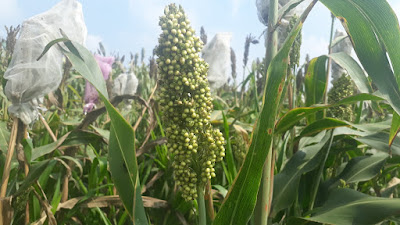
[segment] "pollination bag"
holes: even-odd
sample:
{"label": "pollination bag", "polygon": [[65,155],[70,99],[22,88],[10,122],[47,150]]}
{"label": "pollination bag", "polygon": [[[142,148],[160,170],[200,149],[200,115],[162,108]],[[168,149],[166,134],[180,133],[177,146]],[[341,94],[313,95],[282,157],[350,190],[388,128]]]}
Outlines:
{"label": "pollination bag", "polygon": [[84,21],[81,4],[75,0],[63,0],[49,10],[25,20],[22,25],[20,35],[16,42],[11,62],[4,76],[7,81],[5,88],[5,94],[12,104],[9,108],[9,113],[21,119],[25,124],[29,124],[37,118],[38,114],[37,110],[39,99],[50,92],[55,90],[61,81],[62,77],[63,56],[58,46],[53,46],[39,61],[37,59],[43,51],[46,45],[53,40],[61,37],[60,29],[62,29],[70,39],[84,45],[87,34],[87,29]]}
{"label": "pollination bag", "polygon": [[[286,13],[284,17],[283,17],[277,31],[278,29],[279,49],[285,40],[288,34],[287,30],[287,26],[289,26],[289,22],[291,18],[295,15],[300,16],[304,11],[306,7],[310,2],[310,0],[305,0],[304,2],[298,5],[293,9]],[[261,0],[256,0],[256,4],[259,21],[265,25],[266,26],[268,26],[269,1]],[[290,2],[290,0],[279,0],[278,3],[279,1],[278,9],[280,9],[284,6]],[[263,34],[268,35],[268,31]]]}
{"label": "pollination bag", "polygon": [[217,33],[210,42],[205,45],[202,51],[202,58],[209,64],[208,79],[211,89],[215,90],[227,83],[228,79],[231,61],[231,46],[230,41],[231,43],[232,33]]}
{"label": "pollination bag", "polygon": [[[112,94],[115,98],[115,96],[130,95],[135,95],[137,90],[138,84],[138,80],[133,72],[132,72],[128,74],[124,73],[120,74],[114,81],[113,85]],[[128,100],[124,100],[125,106],[122,110],[128,111],[131,109],[133,100],[129,99]]]}
{"label": "pollination bag", "polygon": [[138,80],[133,72],[132,72],[128,74],[124,73],[120,74],[114,81],[112,92],[113,96],[131,95],[135,95],[138,85]]}
{"label": "pollination bag", "polygon": [[[334,35],[334,39],[332,40],[336,40],[340,38],[345,37],[345,38],[336,43],[332,48],[332,53],[344,52],[345,53],[349,55],[351,55],[353,47],[351,42],[349,38],[344,36],[347,36],[347,33],[343,31],[337,30],[336,30]],[[346,71],[339,65],[336,62],[332,61],[332,83],[340,78]]]}

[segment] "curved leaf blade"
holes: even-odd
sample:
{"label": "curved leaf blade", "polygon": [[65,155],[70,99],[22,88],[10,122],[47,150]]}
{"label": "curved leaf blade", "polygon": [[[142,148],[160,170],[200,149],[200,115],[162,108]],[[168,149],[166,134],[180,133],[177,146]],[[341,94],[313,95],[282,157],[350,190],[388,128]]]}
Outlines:
{"label": "curved leaf blade", "polygon": [[142,201],[138,176],[138,168],[134,145],[134,133],[133,129],[123,117],[108,100],[108,96],[105,82],[103,78],[98,65],[92,54],[84,47],[77,43],[71,41],[66,44],[70,51],[64,50],[64,54],[68,57],[75,69],[97,89],[100,97],[103,101],[111,119],[111,125],[109,143],[109,165],[113,180],[122,201],[128,213],[136,224],[148,224]]}
{"label": "curved leaf blade", "polygon": [[[393,67],[399,76],[400,64],[398,58],[393,60],[394,56],[398,54],[394,51],[400,52],[400,47],[397,41],[400,39],[398,22],[393,12],[386,1],[339,0],[333,1],[325,0],[320,1],[341,21],[347,32],[353,44],[354,49],[361,63],[384,97],[390,104],[397,113],[400,113],[400,92],[396,77],[393,72],[388,58],[386,54],[386,49],[391,58]],[[398,44],[390,44],[390,42],[395,42]],[[388,47],[392,48],[389,51]]]}
{"label": "curved leaf blade", "polygon": [[[304,78],[305,92],[305,105],[308,106],[314,105],[319,103],[323,103],[323,97],[325,92],[326,82],[326,65],[328,57],[326,56],[321,56],[311,60],[309,64],[308,69]],[[311,123],[317,119],[317,117],[322,118],[314,114],[310,114],[307,118],[308,123]]]}
{"label": "curved leaf blade", "polygon": [[347,164],[343,171],[335,179],[331,181],[333,183],[329,186],[332,187],[339,184],[341,179],[348,183],[352,183],[366,181],[371,179],[376,176],[384,165],[389,155],[385,153],[378,153],[371,156],[362,156],[356,157],[350,160]]}
{"label": "curved leaf blade", "polygon": [[349,75],[352,79],[359,90],[363,93],[373,93],[372,87],[371,86],[363,70],[355,60],[349,55],[343,52],[338,52],[340,53],[333,53],[329,55],[327,55],[339,65],[347,71]]}
{"label": "curved leaf blade", "polygon": [[369,100],[376,101],[383,100],[383,98],[370,94],[363,93],[361,94],[355,95],[345,98],[341,100],[335,104],[331,105],[319,105],[312,107],[302,107],[291,110],[281,117],[277,123],[275,129],[275,133],[280,133],[284,132],[292,127],[299,121],[307,116],[324,109],[340,105],[352,104],[360,101],[364,101]]}
{"label": "curved leaf blade", "polygon": [[271,145],[277,111],[282,93],[285,83],[285,78],[288,65],[288,56],[290,49],[308,14],[317,1],[314,0],[312,4],[307,9],[293,29],[286,40],[282,48],[272,60],[267,72],[267,80],[263,100],[263,107],[258,120],[252,137],[252,141],[244,162],[237,176],[224,201],[222,206],[215,219],[214,225],[243,225],[247,223],[250,218],[255,206],[258,190],[260,184],[262,173],[262,169]]}
{"label": "curved leaf blade", "polygon": [[323,223],[332,224],[351,225],[355,224],[372,225],[381,222],[394,216],[400,216],[399,206],[400,204],[400,199],[396,199],[373,197],[366,195],[351,189],[335,189],[329,196],[327,201],[322,207],[315,210],[315,214],[311,217],[302,219]]}
{"label": "curved leaf blade", "polygon": [[328,132],[320,142],[314,145],[308,146],[301,150],[295,153],[289,160],[284,167],[281,172],[275,175],[274,182],[274,190],[272,204],[272,210],[271,215],[276,215],[279,211],[288,207],[292,204],[295,199],[297,195],[297,190],[301,175],[314,169],[319,165],[321,158],[318,154],[328,141],[331,136],[331,132]]}

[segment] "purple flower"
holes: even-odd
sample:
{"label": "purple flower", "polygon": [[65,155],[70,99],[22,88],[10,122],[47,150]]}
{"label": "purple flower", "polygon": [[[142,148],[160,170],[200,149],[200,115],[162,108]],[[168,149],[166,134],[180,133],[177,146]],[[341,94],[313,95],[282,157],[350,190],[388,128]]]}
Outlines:
{"label": "purple flower", "polygon": [[[96,103],[98,103],[98,98],[99,96],[97,91],[96,88],[87,81],[86,80],[85,93],[84,98],[85,104],[83,109],[85,114],[91,111],[95,108]],[[108,80],[110,74],[112,70],[112,65],[114,62],[115,58],[113,57],[105,57],[98,55],[94,56],[98,64],[103,75],[104,80]]]}
{"label": "purple flower", "polygon": [[112,68],[112,64],[114,63],[115,59],[114,57],[105,57],[98,55],[94,55],[95,58],[100,68],[102,73],[105,80],[108,80],[110,72],[111,72]]}

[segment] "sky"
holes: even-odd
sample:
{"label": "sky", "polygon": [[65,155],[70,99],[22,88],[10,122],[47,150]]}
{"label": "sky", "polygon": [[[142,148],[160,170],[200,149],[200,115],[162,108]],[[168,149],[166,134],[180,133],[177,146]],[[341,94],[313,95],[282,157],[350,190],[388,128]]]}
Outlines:
{"label": "sky", "polygon": [[[157,44],[158,37],[161,31],[158,25],[159,16],[162,15],[164,6],[173,2],[182,4],[197,35],[203,25],[210,41],[217,32],[228,32],[232,34],[231,46],[236,51],[238,74],[242,73],[243,62],[244,42],[247,35],[251,33],[253,36],[260,37],[266,27],[258,19],[255,0],[178,0],[174,1],[168,0],[120,0],[116,1],[104,0],[80,0],[88,30],[87,46],[90,50],[95,51],[100,41],[103,43],[108,53],[119,53],[119,55],[129,55],[129,53],[140,53],[141,49],[145,47],[146,59],[150,57],[153,49]],[[309,54],[311,58],[327,53],[330,33],[331,20],[330,11],[318,2],[305,22],[302,33],[303,37],[301,51],[301,62],[304,62],[305,55]],[[42,0],[38,1],[26,0],[0,0],[0,37],[5,37],[4,25],[8,26],[21,24],[23,20],[49,9],[60,0]],[[251,46],[249,58],[250,62],[258,57],[262,58],[265,54],[264,39],[262,36],[259,44]],[[400,13],[400,0],[388,0],[395,12]],[[341,24],[336,19],[335,29],[343,30]]]}

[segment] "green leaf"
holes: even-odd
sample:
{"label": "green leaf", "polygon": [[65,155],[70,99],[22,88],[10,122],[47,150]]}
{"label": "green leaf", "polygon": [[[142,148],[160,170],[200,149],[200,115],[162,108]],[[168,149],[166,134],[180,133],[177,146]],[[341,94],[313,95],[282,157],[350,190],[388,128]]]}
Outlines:
{"label": "green leaf", "polygon": [[51,206],[52,206],[51,210],[54,215],[56,212],[62,196],[60,191],[61,183],[61,176],[59,176],[57,180],[57,182],[55,186],[53,197],[51,201]]}
{"label": "green leaf", "polygon": [[32,152],[31,159],[32,161],[35,160],[40,157],[50,153],[57,149],[58,147],[62,145],[62,144],[71,133],[71,131],[60,138],[56,141],[52,143],[42,146],[33,149]]}
{"label": "green leaf", "polygon": [[323,138],[320,142],[314,145],[308,146],[301,150],[296,152],[289,160],[285,165],[281,172],[274,176],[274,189],[273,195],[271,216],[275,216],[279,211],[288,207],[292,204],[295,199],[297,195],[297,191],[300,180],[301,175],[314,169],[319,165],[321,158],[322,155],[318,154],[322,148],[323,148],[330,138],[331,135],[329,131]]}
{"label": "green leaf", "polygon": [[[356,124],[352,124],[352,126],[360,130],[370,133],[375,133],[389,129],[392,120],[391,119],[387,119],[389,120],[373,123]],[[365,136],[364,134],[363,136]]]}
{"label": "green leaf", "polygon": [[70,51],[64,51],[65,55],[68,57],[75,69],[97,89],[100,97],[103,101],[111,119],[111,123],[109,143],[109,165],[113,181],[123,203],[128,212],[135,224],[148,224],[147,218],[144,209],[140,190],[141,190],[138,177],[138,167],[135,152],[134,139],[134,133],[133,129],[130,125],[108,100],[108,96],[105,82],[96,61],[91,53],[85,48],[79,44],[71,41],[72,42],[65,42]]}
{"label": "green leaf", "polygon": [[64,50],[62,51],[71,62],[76,70],[97,89],[99,93],[108,99],[108,94],[106,84],[103,77],[98,64],[91,53],[81,45],[75,42],[69,41],[64,42],[70,51]]}
{"label": "green leaf", "polygon": [[331,105],[319,105],[312,107],[302,107],[291,110],[281,117],[277,123],[275,128],[275,132],[277,133],[281,133],[291,128],[299,121],[307,116],[324,109],[335,106],[348,104],[352,104],[359,101],[373,100],[374,101],[383,100],[382,98],[371,94],[362,93],[362,94],[355,95],[345,98],[341,100],[335,104]]}
{"label": "green leaf", "polygon": [[23,144],[24,155],[25,153],[25,158],[29,166],[30,164],[32,159],[31,158],[33,149],[33,144],[32,139],[23,139],[21,142],[22,146]]}
{"label": "green leaf", "polygon": [[390,155],[381,152],[370,156],[362,156],[356,157],[350,160],[346,165],[346,166],[339,176],[333,179],[331,183],[330,187],[337,186],[340,182],[340,180],[343,180],[347,183],[352,183],[366,181],[371,179],[377,175],[385,164],[386,160]]}
{"label": "green leaf", "polygon": [[360,92],[365,93],[373,93],[372,87],[371,86],[363,70],[359,65],[352,57],[347,54],[343,52],[338,52],[340,53],[333,53],[329,55],[327,55],[339,65],[346,70],[356,86],[359,90]]}
{"label": "green leaf", "polygon": [[7,123],[2,121],[0,121],[0,150],[3,151],[4,155],[7,151],[8,147],[8,141],[10,137],[10,133],[8,129],[7,128]]}
{"label": "green leaf", "polygon": [[301,17],[299,21],[294,27],[280,50],[272,60],[267,72],[267,78],[263,101],[263,106],[253,134],[250,146],[244,162],[217,215],[214,222],[215,225],[243,225],[247,223],[251,216],[255,206],[258,191],[260,184],[262,174],[263,166],[268,154],[272,142],[275,120],[279,106],[280,99],[284,88],[287,69],[289,60],[288,55],[292,45],[303,24],[303,23],[309,12],[316,2],[313,2]]}
{"label": "green leaf", "polygon": [[30,170],[27,176],[22,183],[20,187],[13,195],[16,196],[20,195],[23,192],[33,185],[33,183],[37,181],[42,174],[44,170],[46,170],[47,167],[50,161],[51,160],[44,160],[46,161],[42,161],[35,164],[30,167]]}
{"label": "green leaf", "polygon": [[351,189],[336,189],[330,193],[327,201],[323,205],[322,207],[315,209],[312,217],[306,218],[302,218],[304,219],[317,222],[330,224],[351,225],[357,224],[368,225],[376,224],[395,216],[400,216],[399,206],[400,204],[400,199],[395,199],[372,197],[361,193]]}
{"label": "green leaf", "polygon": [[398,87],[400,86],[400,42],[398,41],[400,38],[400,32],[398,19],[393,9],[392,9],[387,1],[374,1],[368,2],[361,0],[353,0],[355,5],[368,19],[379,39],[383,44],[384,48],[387,52],[390,60],[393,67],[395,77],[397,81]]}
{"label": "green leaf", "polygon": [[[309,106],[320,103],[323,103],[323,97],[325,92],[326,82],[326,64],[328,57],[326,56],[321,56],[311,60],[304,78],[305,92],[305,106]],[[314,122],[318,117],[314,114],[307,116],[308,123]]]}
{"label": "green leaf", "polygon": [[74,130],[65,140],[62,144],[62,146],[66,146],[70,147],[77,146],[94,144],[103,142],[102,141],[102,136],[94,132],[88,131],[78,130]]}
{"label": "green leaf", "polygon": [[393,117],[390,131],[389,142],[389,147],[391,146],[394,140],[397,136],[397,135],[400,130],[400,117],[398,113],[394,112],[393,113]]}
{"label": "green leaf", "polygon": [[224,125],[224,131],[226,143],[226,156],[225,158],[227,162],[227,172],[229,172],[225,175],[229,177],[228,181],[234,181],[232,180],[236,177],[237,173],[236,167],[233,154],[230,139],[229,130],[229,125],[226,117],[224,113],[222,112],[223,119]]}
{"label": "green leaf", "polygon": [[300,134],[299,137],[309,136],[320,132],[324,130],[332,129],[337,127],[350,126],[347,122],[333,118],[324,118],[319,120],[318,120],[305,127]]}
{"label": "green leaf", "polygon": [[[379,90],[397,113],[400,113],[400,93],[398,84],[400,73],[400,44],[398,40],[400,40],[399,27],[398,21],[393,11],[387,1],[342,0],[331,1],[329,0],[320,0],[341,21],[347,32],[353,44],[354,49],[361,63],[369,76],[377,86]],[[391,69],[390,63],[386,53],[389,55],[396,77]]]}
{"label": "green leaf", "polygon": [[363,137],[355,138],[355,140],[359,141],[365,144],[370,146],[375,149],[381,151],[388,153],[390,153],[390,152],[395,155],[400,155],[400,140],[398,139],[394,139],[390,148],[388,142],[389,138],[389,134],[384,132],[378,132],[380,133],[376,133],[368,135]]}

